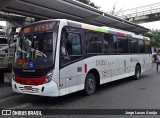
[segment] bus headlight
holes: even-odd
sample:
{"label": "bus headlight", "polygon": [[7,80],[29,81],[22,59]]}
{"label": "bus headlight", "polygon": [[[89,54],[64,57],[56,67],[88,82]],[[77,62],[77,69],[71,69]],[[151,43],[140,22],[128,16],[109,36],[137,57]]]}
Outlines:
{"label": "bus headlight", "polygon": [[44,81],[45,84],[50,82],[52,79],[53,74],[53,70],[51,71],[46,75],[45,82]]}

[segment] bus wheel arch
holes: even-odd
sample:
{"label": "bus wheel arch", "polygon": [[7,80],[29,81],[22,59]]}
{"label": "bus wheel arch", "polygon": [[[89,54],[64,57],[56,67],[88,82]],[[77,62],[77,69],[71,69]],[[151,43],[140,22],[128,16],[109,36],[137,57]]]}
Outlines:
{"label": "bus wheel arch", "polygon": [[[97,87],[98,86],[100,85],[100,77],[99,72],[95,69],[90,69],[92,70],[88,71],[87,75],[86,75],[84,87],[84,91],[86,95],[90,95],[94,94]],[[90,86],[91,84],[91,88]]]}
{"label": "bus wheel arch", "polygon": [[93,73],[96,79],[96,86],[98,87],[100,84],[100,75],[97,69],[92,69],[87,73]]}
{"label": "bus wheel arch", "polygon": [[140,78],[141,74],[141,67],[140,63],[137,63],[135,67],[135,72],[134,79],[138,80]]}

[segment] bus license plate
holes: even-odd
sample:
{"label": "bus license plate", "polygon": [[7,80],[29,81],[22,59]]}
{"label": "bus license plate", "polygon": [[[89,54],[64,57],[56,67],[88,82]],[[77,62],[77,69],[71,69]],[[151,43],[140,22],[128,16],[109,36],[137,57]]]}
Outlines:
{"label": "bus license plate", "polygon": [[24,89],[27,90],[32,90],[32,86],[25,86]]}

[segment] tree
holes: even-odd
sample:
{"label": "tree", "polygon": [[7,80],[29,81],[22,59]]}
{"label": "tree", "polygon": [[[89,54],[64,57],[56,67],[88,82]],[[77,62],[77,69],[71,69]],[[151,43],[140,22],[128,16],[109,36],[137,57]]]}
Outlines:
{"label": "tree", "polygon": [[76,0],[78,1],[88,5],[93,7],[97,9],[100,9],[100,6],[95,5],[95,3],[94,3],[89,0]]}
{"label": "tree", "polygon": [[149,37],[151,41],[151,45],[156,47],[160,47],[160,30],[152,30],[149,32],[144,34],[144,36]]}

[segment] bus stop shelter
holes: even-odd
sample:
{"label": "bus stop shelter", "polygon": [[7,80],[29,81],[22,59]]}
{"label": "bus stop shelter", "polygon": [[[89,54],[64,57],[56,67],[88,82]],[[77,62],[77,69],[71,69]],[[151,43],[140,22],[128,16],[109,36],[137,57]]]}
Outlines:
{"label": "bus stop shelter", "polygon": [[2,0],[0,6],[0,11],[22,15],[36,18],[41,19],[68,19],[85,23],[101,26],[105,26],[117,28],[124,30],[133,32],[137,34],[140,34],[149,31],[149,29],[143,27],[138,25],[122,19],[109,14],[89,6],[79,2],[75,0]]}

